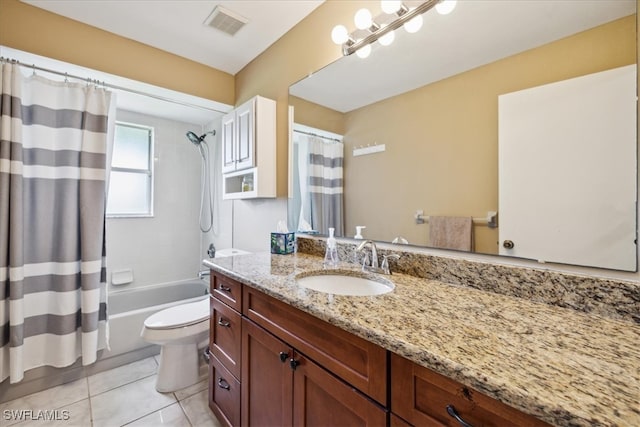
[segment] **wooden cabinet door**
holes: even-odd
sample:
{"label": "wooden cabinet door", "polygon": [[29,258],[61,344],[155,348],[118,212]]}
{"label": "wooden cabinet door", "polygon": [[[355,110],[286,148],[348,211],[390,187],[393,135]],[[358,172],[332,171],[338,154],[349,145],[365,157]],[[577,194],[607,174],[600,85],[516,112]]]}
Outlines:
{"label": "wooden cabinet door", "polygon": [[235,111],[233,111],[223,116],[221,128],[222,154],[222,172],[230,172],[235,170],[236,166],[236,155],[235,150],[236,130]]}
{"label": "wooden cabinet door", "polygon": [[254,136],[255,134],[254,125],[255,99],[252,100],[242,105],[236,109],[236,157],[236,170],[241,170],[255,166],[254,159]]}
{"label": "wooden cabinet door", "polygon": [[294,357],[295,365],[293,396],[293,425],[298,426],[320,427],[327,426],[387,426],[388,412],[358,391],[334,376],[310,360],[296,353]]}
{"label": "wooden cabinet door", "polygon": [[293,355],[293,350],[283,342],[252,322],[243,317],[242,322],[243,349],[242,356],[242,375],[241,422],[243,426],[291,426],[292,416],[293,370],[290,366],[290,361]]}

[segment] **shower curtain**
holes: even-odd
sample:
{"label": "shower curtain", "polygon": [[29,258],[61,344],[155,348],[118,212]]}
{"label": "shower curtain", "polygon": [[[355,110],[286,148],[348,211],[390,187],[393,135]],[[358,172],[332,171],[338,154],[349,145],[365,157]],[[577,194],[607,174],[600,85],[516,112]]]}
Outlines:
{"label": "shower curtain", "polygon": [[343,217],[343,174],[344,144],[316,136],[296,133],[298,144],[298,164],[301,201],[299,216],[298,227],[306,222],[315,230],[323,234],[328,234],[328,228],[334,227],[336,236],[342,236],[344,232]]}
{"label": "shower curtain", "polygon": [[111,92],[83,83],[56,82],[36,75],[24,78],[17,63],[1,63],[0,142],[0,381],[7,379],[12,383],[22,380],[26,370],[41,366],[63,367],[73,364],[79,357],[85,366],[96,361],[98,350],[106,347],[108,338],[106,308],[105,205],[108,147],[109,111],[114,112]]}

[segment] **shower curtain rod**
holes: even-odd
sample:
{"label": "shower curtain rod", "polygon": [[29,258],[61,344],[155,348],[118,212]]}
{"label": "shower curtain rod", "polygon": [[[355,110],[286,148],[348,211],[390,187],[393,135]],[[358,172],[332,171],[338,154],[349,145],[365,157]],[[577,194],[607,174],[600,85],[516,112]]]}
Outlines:
{"label": "shower curtain rod", "polygon": [[292,131],[299,133],[311,136],[313,136],[332,141],[338,142],[342,142],[340,139],[334,138],[329,137],[313,133],[300,130],[296,129],[295,129]]}
{"label": "shower curtain rod", "polygon": [[185,101],[181,101],[166,97],[120,86],[95,79],[87,78],[43,67],[37,66],[34,64],[26,64],[11,58],[0,57],[0,62],[10,62],[27,68],[31,68],[34,72],[39,71],[45,72],[65,77],[65,80],[69,78],[79,80],[84,82],[91,83],[119,91],[123,91],[156,99],[188,107],[201,109],[211,111],[220,112],[220,111],[207,107],[190,103]]}

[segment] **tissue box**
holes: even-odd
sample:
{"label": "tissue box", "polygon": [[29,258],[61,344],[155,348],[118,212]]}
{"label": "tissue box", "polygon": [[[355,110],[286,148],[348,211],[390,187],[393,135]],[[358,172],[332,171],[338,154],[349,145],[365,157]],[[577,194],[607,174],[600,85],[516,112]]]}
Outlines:
{"label": "tissue box", "polygon": [[290,254],[295,252],[295,233],[290,232],[288,233],[271,233],[271,254]]}

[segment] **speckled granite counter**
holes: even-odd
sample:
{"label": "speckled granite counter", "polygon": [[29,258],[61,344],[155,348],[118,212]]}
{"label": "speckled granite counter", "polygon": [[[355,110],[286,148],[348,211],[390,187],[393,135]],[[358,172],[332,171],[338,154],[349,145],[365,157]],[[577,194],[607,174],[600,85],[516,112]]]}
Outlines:
{"label": "speckled granite counter", "polygon": [[[394,292],[374,297],[337,296],[308,290],[297,285],[295,279],[296,274],[323,268],[320,257],[300,253],[286,256],[263,253],[206,261],[205,265],[304,311],[473,388],[516,408],[553,424],[589,426],[599,425],[640,426],[640,326],[634,324],[462,286],[400,274],[388,276],[396,286]],[[357,270],[353,264],[342,264],[340,269]]]}

